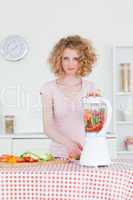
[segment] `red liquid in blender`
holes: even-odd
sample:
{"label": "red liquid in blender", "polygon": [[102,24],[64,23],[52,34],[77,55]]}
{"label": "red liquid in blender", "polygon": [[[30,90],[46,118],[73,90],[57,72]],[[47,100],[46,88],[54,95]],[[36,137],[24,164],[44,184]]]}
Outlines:
{"label": "red liquid in blender", "polygon": [[96,132],[98,133],[103,127],[105,120],[105,112],[104,108],[100,108],[102,109],[97,110],[99,111],[95,110],[91,111],[88,109],[84,110],[84,116],[83,116],[85,127],[85,132],[89,133]]}

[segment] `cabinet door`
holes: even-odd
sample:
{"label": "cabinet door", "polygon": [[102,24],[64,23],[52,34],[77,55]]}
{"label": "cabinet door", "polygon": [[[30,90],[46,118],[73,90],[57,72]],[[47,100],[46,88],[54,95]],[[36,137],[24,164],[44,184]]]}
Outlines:
{"label": "cabinet door", "polygon": [[117,142],[116,138],[107,138],[107,141],[109,152],[111,159],[116,159],[117,157]]}
{"label": "cabinet door", "polygon": [[11,139],[3,138],[1,138],[0,141],[0,154],[11,154],[11,145],[12,147],[11,143]]}
{"label": "cabinet door", "polygon": [[49,152],[49,146],[51,141],[50,139],[46,139],[34,138],[33,139],[29,138],[30,139],[16,138],[18,139],[13,139],[12,146],[14,155],[15,154],[21,154],[27,151],[30,151],[36,153],[44,153]]}

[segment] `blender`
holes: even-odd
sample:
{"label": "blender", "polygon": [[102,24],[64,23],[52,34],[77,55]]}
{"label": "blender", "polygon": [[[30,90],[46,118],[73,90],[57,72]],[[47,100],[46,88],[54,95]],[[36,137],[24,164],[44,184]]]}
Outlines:
{"label": "blender", "polygon": [[112,108],[110,102],[106,99],[102,97],[97,97],[87,96],[82,98],[81,103],[83,107],[83,116],[85,136],[85,142],[83,146],[83,150],[81,154],[80,160],[80,164],[82,165],[89,166],[107,166],[111,164],[108,148],[106,136],[106,131],[111,119],[112,113]]}

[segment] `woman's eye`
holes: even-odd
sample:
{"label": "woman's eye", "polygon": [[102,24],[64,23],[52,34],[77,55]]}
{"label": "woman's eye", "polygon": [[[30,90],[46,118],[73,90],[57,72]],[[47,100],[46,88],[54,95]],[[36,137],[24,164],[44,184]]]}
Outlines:
{"label": "woman's eye", "polygon": [[64,57],[63,60],[68,60],[68,57]]}
{"label": "woman's eye", "polygon": [[79,61],[79,58],[77,57],[71,58],[67,57],[63,57],[64,62],[65,61],[69,61],[67,60],[72,61],[72,60],[75,61]]}
{"label": "woman's eye", "polygon": [[79,58],[77,57],[75,57],[74,60],[79,61]]}

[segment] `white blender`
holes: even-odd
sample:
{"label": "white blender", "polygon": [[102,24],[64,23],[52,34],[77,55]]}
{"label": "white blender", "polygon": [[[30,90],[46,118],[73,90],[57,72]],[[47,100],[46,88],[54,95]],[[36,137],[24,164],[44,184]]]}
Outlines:
{"label": "white blender", "polygon": [[81,152],[80,163],[81,165],[90,166],[108,166],[112,163],[111,162],[108,150],[106,135],[106,130],[110,122],[112,114],[112,109],[111,105],[109,101],[102,97],[97,97],[87,96],[89,97],[84,97],[81,101],[83,108],[84,112],[83,115],[84,125],[84,129],[86,134],[85,145],[84,143],[82,154]]}

